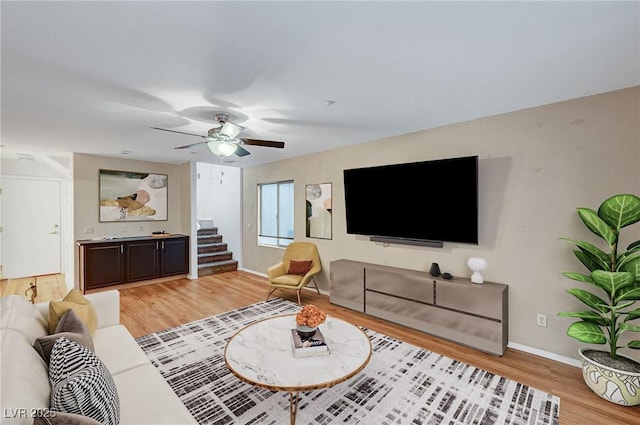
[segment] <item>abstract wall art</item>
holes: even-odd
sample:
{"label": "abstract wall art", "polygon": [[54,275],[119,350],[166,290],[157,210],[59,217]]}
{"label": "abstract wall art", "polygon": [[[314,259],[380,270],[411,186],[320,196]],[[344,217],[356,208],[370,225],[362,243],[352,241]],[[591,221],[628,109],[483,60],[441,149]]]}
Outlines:
{"label": "abstract wall art", "polygon": [[163,174],[157,174],[108,170],[100,170],[99,171],[99,222],[137,221],[164,221],[168,219],[167,213],[168,207],[168,176]]}

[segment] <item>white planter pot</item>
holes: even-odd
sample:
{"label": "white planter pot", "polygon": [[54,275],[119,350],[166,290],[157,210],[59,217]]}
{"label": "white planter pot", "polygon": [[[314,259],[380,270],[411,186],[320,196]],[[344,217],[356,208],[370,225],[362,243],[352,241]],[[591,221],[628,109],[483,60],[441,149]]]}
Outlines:
{"label": "white planter pot", "polygon": [[617,369],[604,365],[593,360],[582,353],[589,350],[598,351],[588,348],[581,348],[579,352],[582,362],[582,372],[585,382],[591,390],[601,397],[614,403],[625,406],[635,406],[640,404],[640,373],[629,372]]}

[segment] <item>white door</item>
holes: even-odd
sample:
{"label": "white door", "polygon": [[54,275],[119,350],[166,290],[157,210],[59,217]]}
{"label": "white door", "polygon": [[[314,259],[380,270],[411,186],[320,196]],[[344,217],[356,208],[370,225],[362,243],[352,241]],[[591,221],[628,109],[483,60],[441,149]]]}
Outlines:
{"label": "white door", "polygon": [[0,218],[2,229],[0,236],[0,262],[3,268],[2,278],[17,278],[38,275],[60,273],[61,269],[61,185],[60,181],[31,179],[1,178],[0,185],[2,191],[0,195],[1,209]]}

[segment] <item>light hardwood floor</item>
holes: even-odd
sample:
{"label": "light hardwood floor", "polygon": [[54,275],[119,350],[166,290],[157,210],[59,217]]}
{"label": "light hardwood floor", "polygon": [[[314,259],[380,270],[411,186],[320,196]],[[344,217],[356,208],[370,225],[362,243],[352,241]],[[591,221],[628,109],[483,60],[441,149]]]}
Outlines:
{"label": "light hardwood floor", "polygon": [[[315,291],[307,290],[302,292],[302,304],[312,303],[334,316],[461,361],[513,380],[560,396],[560,425],[630,425],[640,424],[640,407],[625,407],[616,405],[599,398],[585,385],[579,368],[508,348],[504,356],[498,357],[430,336],[426,334],[331,304],[327,295],[318,295]],[[144,335],[265,300],[268,289],[266,278],[242,271],[237,271],[203,277],[193,280],[184,279],[120,290],[121,296],[121,321],[136,338]],[[296,302],[295,291],[277,290],[274,295]]]}
{"label": "light hardwood floor", "polygon": [[52,274],[48,275],[35,276],[13,279],[2,279],[0,282],[1,292],[1,296],[15,295],[19,295],[24,297],[30,301],[32,297],[33,291],[29,288],[34,284],[37,288],[37,295],[34,299],[35,303],[48,301],[50,300],[63,298],[67,292],[64,275],[60,274]]}

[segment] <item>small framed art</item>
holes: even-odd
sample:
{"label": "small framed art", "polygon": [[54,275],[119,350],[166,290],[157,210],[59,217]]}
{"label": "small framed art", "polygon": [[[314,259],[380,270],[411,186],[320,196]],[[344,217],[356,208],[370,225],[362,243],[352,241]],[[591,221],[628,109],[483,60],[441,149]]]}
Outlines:
{"label": "small framed art", "polygon": [[332,239],[332,183],[323,183],[321,184],[312,184],[306,185],[306,236],[311,238]]}

